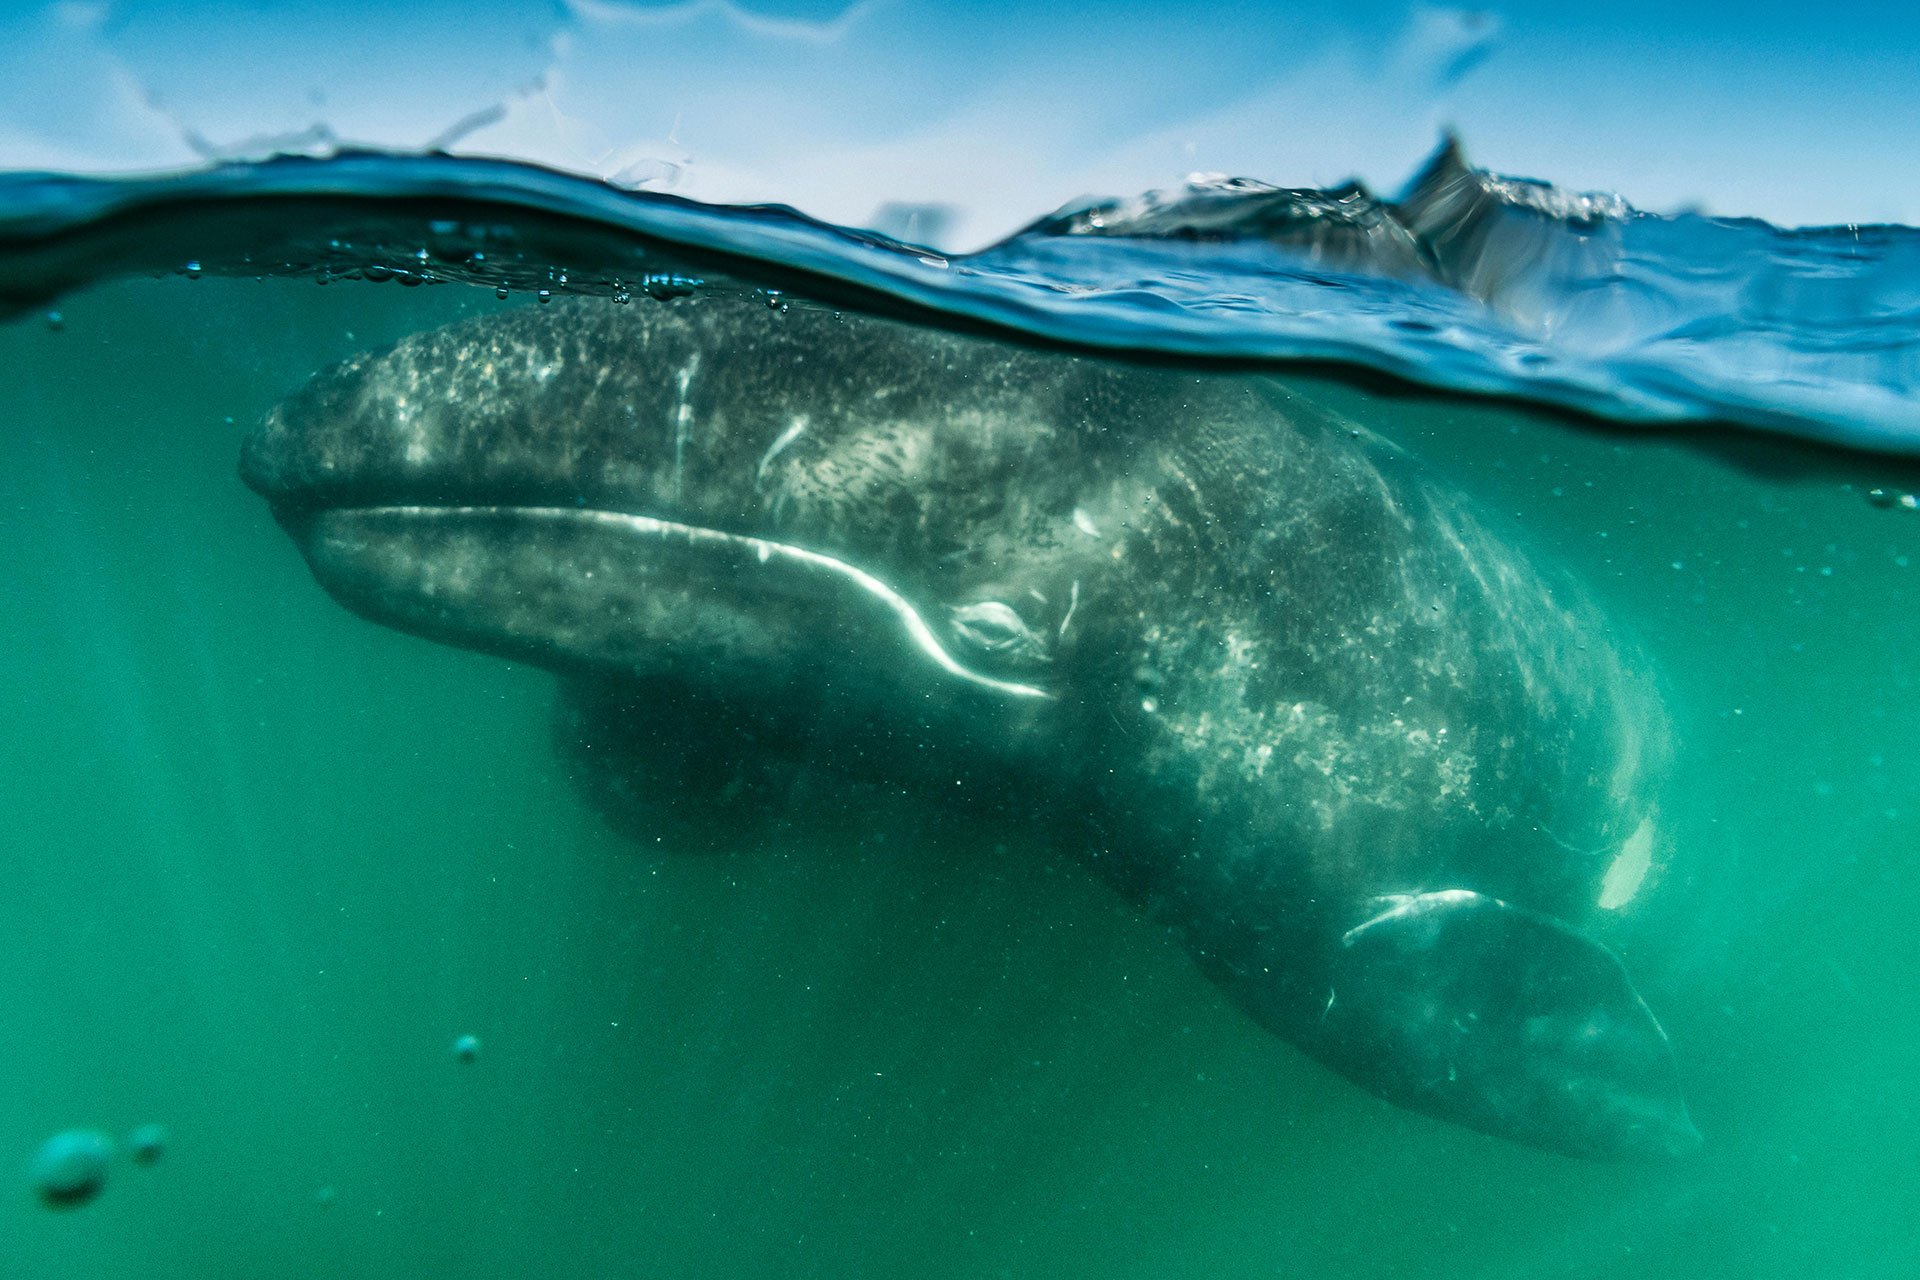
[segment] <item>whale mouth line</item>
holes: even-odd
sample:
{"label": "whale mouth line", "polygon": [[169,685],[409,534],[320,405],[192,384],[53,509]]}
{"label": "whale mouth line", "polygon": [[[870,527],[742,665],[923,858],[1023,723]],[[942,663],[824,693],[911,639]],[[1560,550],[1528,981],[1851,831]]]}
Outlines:
{"label": "whale mouth line", "polygon": [[654,542],[677,541],[690,549],[734,557],[750,557],[754,563],[804,571],[851,588],[880,605],[893,618],[915,649],[949,676],[997,694],[1019,699],[1052,699],[1055,695],[1037,686],[998,678],[972,669],[950,653],[915,604],[883,580],[843,559],[796,545],[653,516],[592,508],[505,504],[443,505],[433,504],[387,504],[328,508],[336,514],[400,520],[506,519],[603,530]]}

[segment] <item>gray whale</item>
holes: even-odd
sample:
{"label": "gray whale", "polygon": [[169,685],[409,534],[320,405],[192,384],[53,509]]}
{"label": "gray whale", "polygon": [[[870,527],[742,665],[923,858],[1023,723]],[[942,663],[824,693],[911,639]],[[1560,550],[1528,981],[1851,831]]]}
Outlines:
{"label": "gray whale", "polygon": [[667,306],[549,305],[461,323],[343,362],[270,411],[245,443],[241,465],[329,593],[363,616],[407,632],[540,665],[562,675],[570,735],[598,798],[639,817],[659,790],[734,798],[807,761],[930,794],[975,796],[1004,819],[1042,827],[1124,894],[1169,923],[1207,974],[1258,1022],[1382,1098],[1509,1139],[1588,1158],[1665,1157],[1697,1146],[1667,1037],[1602,937],[1663,862],[1653,797],[1669,746],[1659,697],[1577,590],[1542,573],[1405,457],[1370,434],[1261,383],[1020,350],[868,319],[701,299]]}

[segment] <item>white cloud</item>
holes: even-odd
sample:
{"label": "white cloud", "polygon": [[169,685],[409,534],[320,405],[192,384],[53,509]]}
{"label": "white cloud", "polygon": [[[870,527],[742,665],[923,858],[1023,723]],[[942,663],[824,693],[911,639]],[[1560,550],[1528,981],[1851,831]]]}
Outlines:
{"label": "white cloud", "polygon": [[99,33],[109,14],[104,5],[69,2],[32,14],[0,15],[0,168],[105,171],[164,168],[192,163],[195,158],[175,122],[152,102],[136,76],[102,44]]}

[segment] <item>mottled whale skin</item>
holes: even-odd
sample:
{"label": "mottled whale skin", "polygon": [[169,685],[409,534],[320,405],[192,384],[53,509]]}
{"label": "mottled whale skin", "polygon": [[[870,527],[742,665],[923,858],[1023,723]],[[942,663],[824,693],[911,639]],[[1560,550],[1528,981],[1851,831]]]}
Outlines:
{"label": "mottled whale skin", "polygon": [[1260,1023],[1382,1097],[1478,1130],[1596,1159],[1675,1155],[1697,1145],[1666,1036],[1601,937],[1661,869],[1652,798],[1669,744],[1659,698],[1578,591],[1543,574],[1400,452],[1269,383],[1035,352],[828,312],[703,299],[631,308],[596,302],[528,308],[457,324],[342,363],[272,410],[245,444],[241,466],[336,599],[378,623],[556,670],[600,795],[644,805],[651,785],[695,790],[809,761],[938,795],[972,794],[1005,819],[1037,825],[1176,932],[1205,972]]}

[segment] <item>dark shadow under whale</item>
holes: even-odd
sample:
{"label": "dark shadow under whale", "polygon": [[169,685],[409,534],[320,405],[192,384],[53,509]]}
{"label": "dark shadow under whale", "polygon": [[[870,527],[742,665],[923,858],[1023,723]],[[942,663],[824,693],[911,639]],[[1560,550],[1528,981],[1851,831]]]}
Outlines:
{"label": "dark shadow under whale", "polygon": [[1584,1157],[1665,1156],[1697,1146],[1666,1036],[1602,937],[1651,888],[1664,860],[1653,799],[1669,745],[1660,701],[1581,594],[1541,572],[1393,448],[1266,383],[1043,354],[824,312],[701,300],[667,306],[551,305],[458,324],[341,363],[272,411],[244,445],[242,476],[268,500],[325,588],[356,613],[411,633],[540,665],[563,676],[563,738],[601,807],[638,830],[679,808],[754,814],[783,799],[802,765],[975,803],[1002,819],[1042,828],[1115,887],[1172,924],[1204,972],[1263,1025],[1384,1098],[1500,1136]]}

